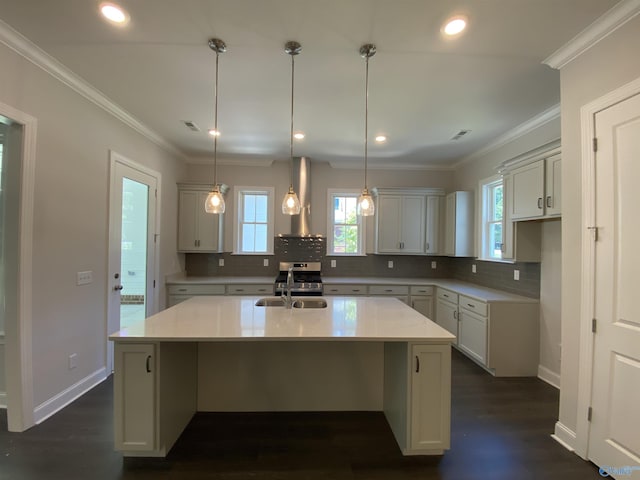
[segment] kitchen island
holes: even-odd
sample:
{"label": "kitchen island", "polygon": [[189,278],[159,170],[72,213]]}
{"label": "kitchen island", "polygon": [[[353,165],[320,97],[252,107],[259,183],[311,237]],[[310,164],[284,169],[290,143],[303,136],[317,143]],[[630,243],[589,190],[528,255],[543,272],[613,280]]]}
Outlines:
{"label": "kitchen island", "polygon": [[395,298],[355,297],[325,297],[327,308],[285,308],[281,306],[259,307],[255,296],[202,296],[192,298],[111,335],[115,345],[114,391],[116,448],[126,456],[162,457],[166,455],[196,411],[254,412],[261,411],[383,411],[404,455],[440,455],[450,446],[450,346],[454,336]]}

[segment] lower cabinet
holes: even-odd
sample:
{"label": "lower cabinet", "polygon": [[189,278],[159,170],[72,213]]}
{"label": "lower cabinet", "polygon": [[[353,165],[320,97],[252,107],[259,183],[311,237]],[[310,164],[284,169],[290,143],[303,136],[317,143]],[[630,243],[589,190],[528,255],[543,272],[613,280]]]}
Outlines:
{"label": "lower cabinet", "polygon": [[[451,291],[439,288],[438,290],[436,302],[436,311],[435,320],[437,324],[444,328],[457,337],[458,335],[458,294]],[[454,343],[457,343],[457,339]]]}
{"label": "lower cabinet", "polygon": [[274,295],[274,284],[272,283],[270,284],[229,284],[226,291],[227,295]]}
{"label": "lower cabinet", "polygon": [[458,336],[458,340],[457,344],[459,349],[483,365],[487,365],[487,317],[473,313],[463,308],[459,309]]}
{"label": "lower cabinet", "polygon": [[115,342],[114,349],[114,448],[130,456],[160,457],[165,455],[191,419],[196,410],[197,384],[197,344],[185,342],[163,343],[139,343]]}
{"label": "lower cabinet", "polygon": [[171,284],[167,286],[167,308],[173,306],[194,296],[201,295],[224,295],[226,292],[225,285],[217,284]]}
{"label": "lower cabinet", "polygon": [[450,448],[451,388],[451,348],[449,344],[431,344],[392,342],[387,342],[385,346],[384,387],[384,412],[400,448],[405,455],[438,454]]}
{"label": "lower cabinet", "polygon": [[433,296],[434,286],[410,286],[409,293],[410,291],[410,302],[409,304],[412,308],[431,320],[434,320],[434,305]]}
{"label": "lower cabinet", "polygon": [[367,295],[367,285],[357,284],[324,284],[323,286],[324,294],[329,295],[337,295],[356,296]]}

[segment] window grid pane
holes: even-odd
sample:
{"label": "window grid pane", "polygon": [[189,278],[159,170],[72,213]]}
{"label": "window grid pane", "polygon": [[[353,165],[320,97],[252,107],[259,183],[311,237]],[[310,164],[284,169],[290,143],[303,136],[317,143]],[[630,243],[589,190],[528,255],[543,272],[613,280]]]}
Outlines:
{"label": "window grid pane", "polygon": [[357,215],[357,195],[335,195],[332,202],[333,206],[333,223],[332,254],[358,254],[360,242],[360,228],[359,219]]}
{"label": "window grid pane", "polygon": [[268,251],[268,203],[269,195],[260,193],[242,193],[243,209],[242,207],[243,217],[241,220],[241,253],[262,253]]}

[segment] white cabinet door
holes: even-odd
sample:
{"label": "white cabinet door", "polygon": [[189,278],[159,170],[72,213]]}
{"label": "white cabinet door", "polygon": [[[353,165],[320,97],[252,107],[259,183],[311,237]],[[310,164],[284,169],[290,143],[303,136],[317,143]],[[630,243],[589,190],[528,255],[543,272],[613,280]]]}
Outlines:
{"label": "white cabinet door", "polygon": [[459,330],[458,345],[460,349],[483,365],[486,365],[487,341],[487,317],[482,316],[471,312],[462,308],[459,311]]}
{"label": "white cabinet door", "polygon": [[442,299],[438,298],[436,302],[436,323],[444,328],[454,335],[458,336],[458,310],[457,303],[455,304]]}
{"label": "white cabinet door", "polygon": [[435,450],[448,449],[450,445],[450,400],[451,379],[450,372],[451,366],[450,345],[413,345],[411,350],[412,356],[410,430],[410,449],[415,450]]}
{"label": "white cabinet door", "polygon": [[187,190],[180,190],[179,197],[178,240],[178,252],[219,252],[223,250],[222,239],[222,228],[224,215],[206,213],[204,206],[209,191]]}
{"label": "white cabinet door", "polygon": [[430,196],[432,195],[426,197],[426,212],[425,235],[426,236],[425,253],[435,255],[440,253],[440,244],[439,240],[440,232],[440,213],[441,205],[440,196]]}
{"label": "white cabinet door", "polygon": [[412,308],[431,320],[433,320],[433,296],[411,296],[411,306]]}
{"label": "white cabinet door", "polygon": [[399,196],[385,196],[378,197],[377,214],[377,251],[381,253],[399,252],[401,245],[400,243],[402,222],[401,212],[402,206],[402,198]]}
{"label": "white cabinet door", "polygon": [[545,188],[546,186],[545,211],[547,216],[557,216],[561,215],[561,154],[557,154],[550,157],[545,160],[546,175]]}
{"label": "white cabinet door", "polygon": [[424,196],[407,196],[403,197],[401,214],[402,218],[401,235],[401,253],[415,253],[419,254],[425,252],[425,202],[426,200]]}
{"label": "white cabinet door", "polygon": [[545,211],[544,206],[545,195],[544,188],[545,175],[544,160],[540,160],[530,164],[514,169],[511,174],[513,183],[512,186],[513,197],[511,203],[511,209],[509,213],[512,220],[531,218],[538,218],[544,216]]}
{"label": "white cabinet door", "polygon": [[466,257],[473,256],[473,241],[474,237],[473,224],[474,211],[473,208],[473,192],[463,191],[451,192],[446,196],[445,215],[445,254],[449,256],[457,256]]}
{"label": "white cabinet door", "polygon": [[151,451],[156,449],[157,430],[156,425],[156,368],[158,364],[155,352],[157,347],[153,344],[126,344],[115,342],[114,384],[115,448],[122,451]]}

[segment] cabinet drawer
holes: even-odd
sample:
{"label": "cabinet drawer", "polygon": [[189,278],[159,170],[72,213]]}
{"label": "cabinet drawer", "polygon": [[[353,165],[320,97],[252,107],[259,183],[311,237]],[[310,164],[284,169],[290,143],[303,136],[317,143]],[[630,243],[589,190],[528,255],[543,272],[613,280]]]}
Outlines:
{"label": "cabinet drawer", "polygon": [[473,312],[479,315],[486,317],[488,311],[486,302],[479,301],[472,298],[460,295],[459,300],[459,307]]}
{"label": "cabinet drawer", "polygon": [[329,295],[367,295],[367,289],[366,285],[359,285],[355,284],[347,285],[330,285],[324,284],[323,288],[324,294]]}
{"label": "cabinet drawer", "polygon": [[168,294],[187,295],[225,295],[225,286],[220,284],[180,284],[178,285],[169,285],[167,288]]}
{"label": "cabinet drawer", "polygon": [[449,290],[447,290],[439,288],[437,291],[437,298],[439,298],[449,302],[456,303],[458,302],[458,294]]}
{"label": "cabinet drawer", "polygon": [[274,291],[274,284],[231,284],[227,286],[227,295],[260,295],[267,294],[272,295]]}
{"label": "cabinet drawer", "polygon": [[410,286],[410,294],[415,296],[416,295],[433,295],[434,286]]}
{"label": "cabinet drawer", "polygon": [[408,295],[409,291],[409,287],[404,285],[370,285],[369,288],[369,295]]}

